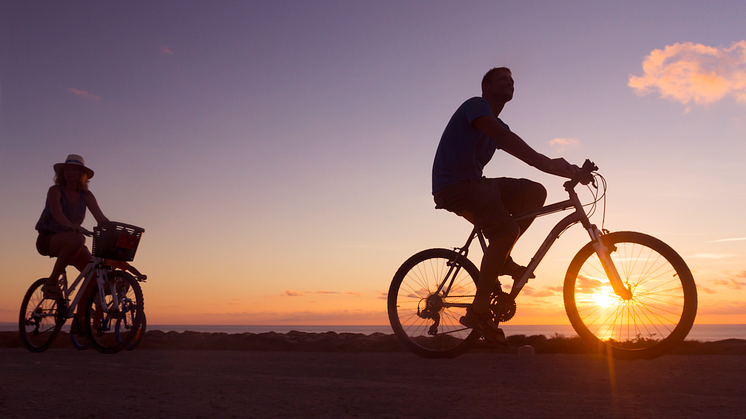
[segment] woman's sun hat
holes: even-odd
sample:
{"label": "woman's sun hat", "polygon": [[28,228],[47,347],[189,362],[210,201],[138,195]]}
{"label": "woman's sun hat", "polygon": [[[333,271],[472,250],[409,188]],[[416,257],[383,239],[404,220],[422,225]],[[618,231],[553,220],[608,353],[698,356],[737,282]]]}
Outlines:
{"label": "woman's sun hat", "polygon": [[85,166],[85,162],[82,156],[75,154],[70,154],[64,163],[58,163],[54,165],[54,171],[60,171],[66,165],[76,165],[81,167],[86,173],[89,179],[94,176],[94,171],[91,169]]}

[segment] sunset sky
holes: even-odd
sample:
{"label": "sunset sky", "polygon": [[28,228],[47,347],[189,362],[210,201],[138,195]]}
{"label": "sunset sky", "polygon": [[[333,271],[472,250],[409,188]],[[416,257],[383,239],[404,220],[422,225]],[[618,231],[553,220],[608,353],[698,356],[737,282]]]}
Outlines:
{"label": "sunset sky", "polygon": [[[150,277],[143,287],[149,324],[211,324],[298,325],[387,324],[385,299],[392,276],[406,258],[424,248],[462,246],[470,229],[469,223],[434,207],[430,193],[431,166],[440,135],[452,113],[464,100],[480,94],[480,79],[490,67],[509,66],[514,73],[515,95],[500,117],[539,152],[579,164],[590,157],[608,182],[605,229],[642,231],[666,241],[682,255],[694,273],[700,299],[697,323],[746,323],[746,41],[744,1],[399,1],[163,1],[29,2],[0,0],[0,290],[0,322],[15,322],[27,286],[50,273],[54,261],[35,252],[35,226],[53,177],[52,167],[71,153],[81,154],[96,173],[89,186],[107,217],[146,228],[134,265]],[[588,239],[581,227],[573,227],[556,243],[519,299],[515,324],[566,324],[560,285],[570,259]],[[550,202],[563,199],[562,180],[539,172],[500,152],[486,168],[486,176],[529,177],[547,186]],[[525,265],[560,214],[536,221],[514,250],[514,258]],[[95,220],[89,213],[84,226],[92,228]],[[470,255],[478,266],[480,253],[475,249]],[[601,225],[601,211],[592,220]]]}

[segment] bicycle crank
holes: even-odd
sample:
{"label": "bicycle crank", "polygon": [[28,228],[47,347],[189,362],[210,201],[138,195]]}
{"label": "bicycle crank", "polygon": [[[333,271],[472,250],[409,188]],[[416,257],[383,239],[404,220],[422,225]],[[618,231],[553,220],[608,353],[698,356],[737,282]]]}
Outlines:
{"label": "bicycle crank", "polygon": [[499,324],[500,323],[506,322],[513,318],[517,309],[516,301],[507,293],[498,288],[493,291],[490,297],[490,309],[492,313],[494,321]]}

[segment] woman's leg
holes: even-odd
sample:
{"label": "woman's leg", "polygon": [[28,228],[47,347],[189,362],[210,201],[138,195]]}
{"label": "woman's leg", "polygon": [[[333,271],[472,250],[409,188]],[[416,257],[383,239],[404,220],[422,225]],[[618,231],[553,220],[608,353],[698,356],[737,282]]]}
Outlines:
{"label": "woman's leg", "polygon": [[85,244],[85,236],[71,231],[53,235],[50,241],[50,255],[57,258],[52,272],[47,281],[48,288],[59,290],[57,285],[60,277],[65,268],[73,262]]}

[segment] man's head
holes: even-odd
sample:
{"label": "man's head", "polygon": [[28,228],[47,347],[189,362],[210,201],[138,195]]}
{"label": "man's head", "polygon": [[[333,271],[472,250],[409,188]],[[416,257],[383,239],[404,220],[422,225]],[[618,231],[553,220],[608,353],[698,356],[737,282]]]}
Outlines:
{"label": "man's head", "polygon": [[506,67],[498,67],[490,70],[485,74],[482,80],[482,96],[489,99],[488,96],[493,99],[498,100],[503,102],[507,102],[511,100],[513,96],[513,82],[511,70]]}

